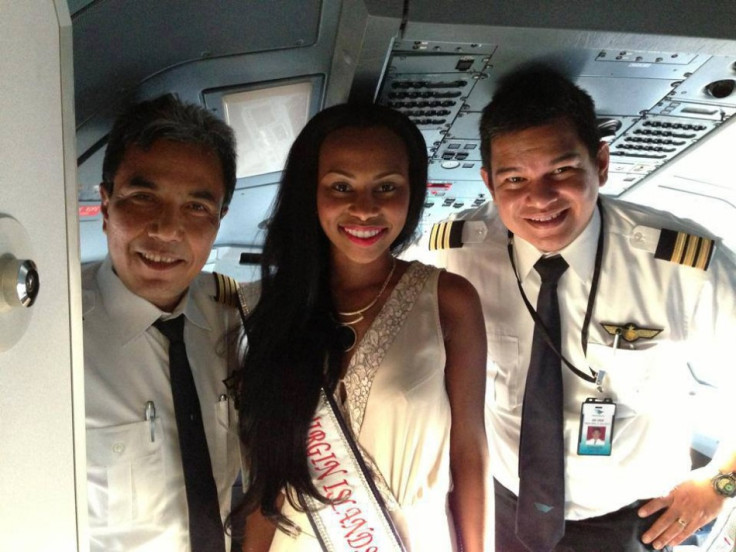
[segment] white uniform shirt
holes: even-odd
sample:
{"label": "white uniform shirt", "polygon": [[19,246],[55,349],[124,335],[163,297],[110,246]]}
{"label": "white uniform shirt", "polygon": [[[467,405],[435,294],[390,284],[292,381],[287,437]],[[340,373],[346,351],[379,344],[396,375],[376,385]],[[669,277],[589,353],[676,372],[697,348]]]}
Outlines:
{"label": "white uniform shirt", "polygon": [[[85,269],[83,274],[86,425],[89,516],[92,551],[127,551],[185,552],[190,550],[186,495],[168,366],[168,340],[150,325],[165,313],[128,290],[114,273],[109,259]],[[186,319],[184,333],[187,352],[199,398],[223,522],[230,511],[231,489],[240,468],[236,413],[223,382],[237,364],[237,342],[228,331],[239,323],[237,310],[215,302],[214,281],[212,274],[202,273],[194,281],[173,314],[184,313]],[[148,400],[156,406],[153,426],[144,419]]]}
{"label": "white uniform shirt", "polygon": [[[603,198],[605,247],[599,286],[589,332],[586,357],[581,344],[581,334],[593,272],[600,219],[597,212],[584,232],[561,253],[570,266],[559,282],[563,355],[585,374],[589,368],[607,371],[603,394],[563,365],[566,462],[566,519],[580,519],[609,513],[636,500],[663,495],[686,477],[690,467],[691,416],[688,408],[691,379],[687,365],[688,360],[700,365],[718,360],[725,373],[733,369],[732,356],[722,356],[733,340],[736,317],[736,263],[722,250],[717,249],[706,271],[658,259],[654,255],[660,228],[689,231],[695,226],[656,211]],[[465,243],[462,248],[441,250],[434,262],[468,278],[481,295],[488,341],[486,421],[494,478],[518,495],[518,449],[523,397],[531,350],[534,322],[522,300],[507,253],[508,233],[490,202],[460,219],[483,221],[485,237],[480,243]],[[609,396],[618,404],[610,457],[577,455],[581,405],[587,397]],[[518,272],[530,303],[535,306],[541,279],[532,267],[541,255],[534,247],[515,236],[514,251]],[[663,329],[654,339],[639,339],[630,350],[622,339],[619,350],[612,350],[612,339],[601,323]]]}

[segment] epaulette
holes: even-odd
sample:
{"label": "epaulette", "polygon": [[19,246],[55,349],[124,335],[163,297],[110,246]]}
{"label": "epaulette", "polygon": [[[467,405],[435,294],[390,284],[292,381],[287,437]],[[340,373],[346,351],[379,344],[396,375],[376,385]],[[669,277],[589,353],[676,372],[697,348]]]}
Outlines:
{"label": "epaulette", "polygon": [[239,304],[238,291],[238,283],[234,278],[215,272],[213,272],[215,283],[215,294],[214,298],[216,302],[233,307],[238,308]]}
{"label": "epaulette", "polygon": [[462,247],[463,243],[462,238],[462,231],[465,221],[447,221],[434,224],[431,230],[429,242],[429,250],[433,250],[453,248],[457,248]]}
{"label": "epaulette", "polygon": [[468,243],[479,243],[485,240],[487,233],[487,227],[485,221],[472,221],[457,220],[453,221],[446,221],[437,223],[432,226],[429,239],[429,250],[439,250],[444,249],[459,248]]}
{"label": "epaulette", "polygon": [[707,270],[710,261],[715,249],[714,240],[692,234],[662,228],[655,252],[655,258],[703,270]]}

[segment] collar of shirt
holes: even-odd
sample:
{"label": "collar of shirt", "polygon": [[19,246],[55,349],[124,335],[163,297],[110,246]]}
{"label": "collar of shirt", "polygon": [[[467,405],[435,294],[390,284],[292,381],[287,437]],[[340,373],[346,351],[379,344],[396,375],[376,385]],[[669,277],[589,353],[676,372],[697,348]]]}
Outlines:
{"label": "collar of shirt", "polygon": [[[591,220],[581,234],[571,243],[559,252],[579,279],[585,281],[590,279],[594,270],[596,250],[601,221],[599,211],[595,208]],[[543,253],[530,243],[518,236],[514,236],[514,253],[520,279],[524,282],[531,273],[537,274],[533,269],[535,263],[539,260]]]}
{"label": "collar of shirt", "polygon": [[103,305],[109,315],[111,335],[118,335],[122,345],[143,333],[159,318],[169,319],[183,313],[190,322],[206,330],[210,330],[209,324],[195,301],[189,300],[191,287],[183,297],[172,313],[165,312],[141,297],[131,292],[114,273],[109,255],[103,262],[97,274],[97,281],[101,294]]}

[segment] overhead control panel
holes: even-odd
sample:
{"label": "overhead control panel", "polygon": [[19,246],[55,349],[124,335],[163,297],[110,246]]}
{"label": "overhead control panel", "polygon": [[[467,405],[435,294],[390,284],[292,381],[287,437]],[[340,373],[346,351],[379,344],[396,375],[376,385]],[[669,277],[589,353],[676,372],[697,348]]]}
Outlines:
{"label": "overhead control panel", "polygon": [[732,118],[736,110],[736,59],[679,51],[655,52],[647,51],[561,47],[530,55],[517,47],[506,48],[498,44],[436,42],[417,40],[395,40],[388,54],[376,96],[378,102],[403,112],[416,123],[427,141],[429,164],[429,198],[425,210],[425,223],[441,220],[453,212],[471,207],[488,198],[488,192],[480,179],[481,157],[478,127],[482,111],[492,97],[500,77],[524,63],[540,61],[558,68],[591,94],[595,101],[602,138],[610,143],[611,163],[608,182],[601,190],[604,194],[619,196],[706,137]]}
{"label": "overhead control panel", "polygon": [[395,109],[407,115],[418,127],[427,142],[429,165],[429,183],[427,200],[424,211],[424,229],[454,212],[483,203],[490,196],[480,180],[480,149],[477,124],[464,129],[464,123],[475,117],[466,117],[469,108],[468,99],[480,81],[489,80],[488,65],[496,46],[492,44],[470,43],[454,43],[396,40],[393,44],[378,93],[377,102]]}

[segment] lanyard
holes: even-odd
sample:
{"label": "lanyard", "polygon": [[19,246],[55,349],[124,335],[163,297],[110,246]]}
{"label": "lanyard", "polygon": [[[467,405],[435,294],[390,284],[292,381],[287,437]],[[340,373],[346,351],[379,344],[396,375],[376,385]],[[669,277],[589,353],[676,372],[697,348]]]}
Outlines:
{"label": "lanyard", "polygon": [[[569,361],[565,358],[551,340],[548,330],[525,294],[514,259],[513,250],[513,233],[509,230],[507,248],[509,257],[521,296],[536,325],[542,329],[544,339],[547,344],[567,367],[579,377],[589,382],[600,385],[598,373],[588,366],[588,369],[591,375],[585,373],[578,369]],[[604,217],[600,199],[597,204],[600,216],[600,225],[594,267],[594,271],[588,298],[588,302],[581,332],[581,342],[583,353],[587,356],[587,342],[590,322],[598,289],[603,255],[603,240]]]}

